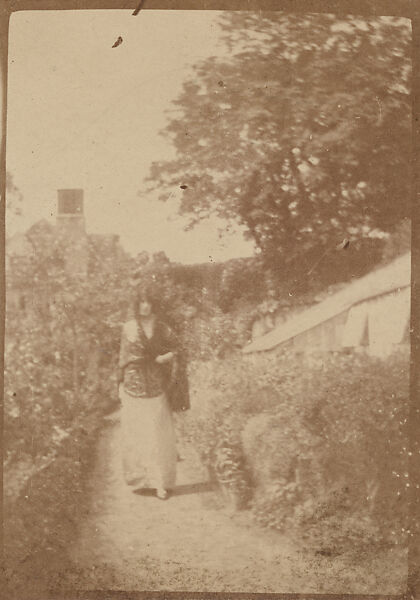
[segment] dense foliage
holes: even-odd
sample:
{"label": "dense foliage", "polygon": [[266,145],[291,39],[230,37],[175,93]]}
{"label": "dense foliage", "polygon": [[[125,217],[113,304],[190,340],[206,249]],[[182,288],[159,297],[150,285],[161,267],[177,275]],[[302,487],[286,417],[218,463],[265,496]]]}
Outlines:
{"label": "dense foliage", "polygon": [[[7,573],[10,585],[25,585],[25,571],[30,581],[42,585],[42,572],[66,549],[78,523],[83,504],[84,478],[88,468],[102,416],[118,403],[115,367],[119,347],[120,325],[126,309],[126,290],[131,261],[112,244],[104,248],[104,240],[80,238],[79,243],[55,236],[49,227],[41,223],[28,233],[32,252],[11,261],[8,267],[8,307],[6,312],[4,434],[5,518]],[[16,293],[22,295],[14,302]]]}
{"label": "dense foliage", "polygon": [[212,213],[244,224],[274,275],[301,280],[323,253],[331,251],[346,237],[358,251],[351,257],[331,254],[326,261],[326,272],[352,274],[364,263],[374,264],[376,256],[367,260],[372,245],[369,236],[392,231],[401,220],[410,215],[410,26],[407,20],[391,18],[338,18],[332,15],[286,15],[282,13],[224,13],[220,18],[230,55],[225,58],[211,57],[196,65],[194,78],[184,84],[184,90],[175,103],[177,113],[164,132],[178,150],[175,160],[154,164],[150,178],[155,187],[183,186],[181,211],[190,215],[192,225]]}
{"label": "dense foliage", "polygon": [[224,485],[228,485],[239,494],[238,503],[248,501],[258,522],[266,526],[290,533],[312,550],[333,554],[357,550],[368,543],[385,544],[401,543],[407,534],[407,470],[408,450],[406,424],[408,407],[408,358],[398,354],[386,362],[364,356],[338,355],[309,364],[292,357],[266,356],[256,363],[235,356],[227,360],[192,365],[191,374],[194,409],[189,416],[185,428],[194,441],[204,461]]}
{"label": "dense foliage", "polygon": [[99,397],[102,408],[111,402],[115,394],[113,374],[119,343],[119,327],[126,307],[124,277],[127,277],[125,259],[111,251],[101,253],[99,262],[97,245],[91,241],[86,249],[86,262],[88,269],[86,276],[72,276],[65,265],[65,253],[67,248],[63,241],[50,239],[44,232],[38,236],[32,235],[33,253],[20,262],[7,280],[11,295],[14,287],[18,289],[20,280],[24,281],[25,307],[13,306],[7,311],[5,383],[6,413],[6,461],[16,456],[43,456],[66,431],[73,421],[80,413],[91,410]]}

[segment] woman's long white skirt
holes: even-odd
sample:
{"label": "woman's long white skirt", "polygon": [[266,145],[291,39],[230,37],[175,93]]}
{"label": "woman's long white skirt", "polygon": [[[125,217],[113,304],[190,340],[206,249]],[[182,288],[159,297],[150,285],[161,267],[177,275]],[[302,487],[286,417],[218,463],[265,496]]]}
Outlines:
{"label": "woman's long white skirt", "polygon": [[127,394],[120,386],[120,399],[122,404],[121,419],[121,427],[124,476],[127,484],[144,489],[170,489],[175,486],[177,458],[176,441],[172,413],[165,395],[152,398],[134,398]]}

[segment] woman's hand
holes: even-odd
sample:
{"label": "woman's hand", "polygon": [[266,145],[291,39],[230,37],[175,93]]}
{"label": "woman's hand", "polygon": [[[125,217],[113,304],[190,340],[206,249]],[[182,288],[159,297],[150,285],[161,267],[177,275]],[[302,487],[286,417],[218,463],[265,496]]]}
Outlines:
{"label": "woman's hand", "polygon": [[163,364],[168,362],[172,360],[173,358],[173,354],[172,352],[168,352],[168,353],[162,355],[158,355],[155,360],[158,364]]}

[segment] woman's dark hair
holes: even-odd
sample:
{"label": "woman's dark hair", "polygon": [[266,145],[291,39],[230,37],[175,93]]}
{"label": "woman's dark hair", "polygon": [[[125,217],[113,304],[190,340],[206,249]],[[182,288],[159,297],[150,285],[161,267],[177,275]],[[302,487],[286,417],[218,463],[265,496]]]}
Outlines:
{"label": "woman's dark hair", "polygon": [[168,284],[164,278],[162,279],[156,271],[151,273],[143,273],[137,279],[132,291],[128,309],[127,320],[135,319],[139,320],[139,304],[142,299],[146,299],[152,306],[152,311],[159,321],[163,321],[173,329],[177,331],[181,325],[180,321],[173,309],[173,304],[165,292],[165,288]]}
{"label": "woman's dark hair", "polygon": [[157,288],[153,283],[148,282],[146,283],[140,284],[134,289],[130,305],[129,312],[133,317],[138,318],[139,305],[142,300],[147,300],[151,305],[153,313],[157,316],[161,316],[163,309]]}

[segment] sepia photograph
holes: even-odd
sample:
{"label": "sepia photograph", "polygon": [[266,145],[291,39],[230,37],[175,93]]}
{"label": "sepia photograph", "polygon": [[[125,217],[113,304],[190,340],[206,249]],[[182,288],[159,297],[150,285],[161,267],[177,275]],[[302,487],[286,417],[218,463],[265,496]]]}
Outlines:
{"label": "sepia photograph", "polygon": [[67,597],[104,597],[105,592],[176,592],[350,594],[402,595],[407,589],[410,519],[409,436],[412,149],[412,29],[410,18],[249,10],[145,10],[24,10],[11,14],[8,39],[6,163],[6,303],[4,367],[4,566],[8,599],[26,600]]}

